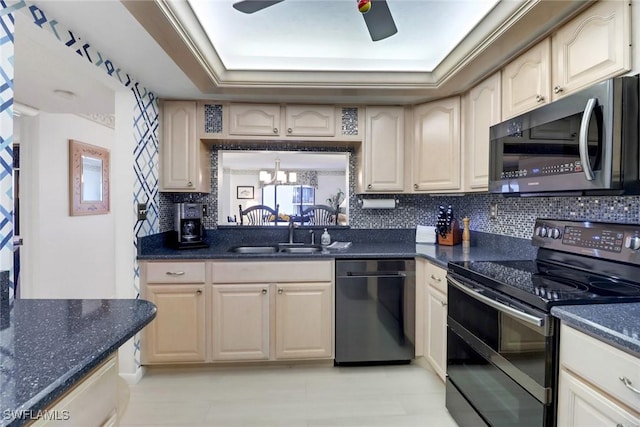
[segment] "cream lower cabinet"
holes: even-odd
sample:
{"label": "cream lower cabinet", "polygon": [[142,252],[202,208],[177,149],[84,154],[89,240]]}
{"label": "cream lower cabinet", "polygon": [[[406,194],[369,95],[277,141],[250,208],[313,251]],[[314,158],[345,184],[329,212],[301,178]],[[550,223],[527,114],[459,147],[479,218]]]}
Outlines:
{"label": "cream lower cabinet", "polygon": [[265,360],[270,358],[270,348],[269,344],[270,334],[270,284],[233,284],[213,285],[212,300],[212,359],[217,360]]}
{"label": "cream lower cabinet", "polygon": [[333,357],[334,323],[333,261],[326,260],[318,261],[218,261],[211,263],[211,275],[213,283],[213,300],[211,322],[212,360],[260,360],[329,359]]}
{"label": "cream lower cabinet", "polygon": [[423,356],[429,363],[438,376],[444,381],[446,377],[446,349],[447,345],[446,332],[447,305],[446,270],[424,259],[416,258],[416,269],[416,356]]}
{"label": "cream lower cabinet", "polygon": [[43,417],[31,424],[32,427],[53,427],[57,426],[66,427],[108,427],[118,425],[117,403],[118,397],[117,385],[118,373],[117,358],[115,354],[93,370],[78,384],[46,409],[51,419]]}
{"label": "cream lower cabinet", "polygon": [[333,295],[331,283],[290,283],[276,285],[275,342],[276,342],[275,355],[276,359],[331,358],[333,354]]}
{"label": "cream lower cabinet", "polygon": [[205,284],[205,262],[148,262],[143,265],[141,296],[158,306],[156,317],[144,330],[142,359],[144,364],[181,362],[204,362],[206,358],[206,314],[207,288]]}
{"label": "cream lower cabinet", "polygon": [[[560,367],[558,393],[558,426],[571,427],[640,426],[640,394],[637,390],[640,383],[640,359],[563,324],[560,331]],[[629,387],[635,387],[635,391]]]}

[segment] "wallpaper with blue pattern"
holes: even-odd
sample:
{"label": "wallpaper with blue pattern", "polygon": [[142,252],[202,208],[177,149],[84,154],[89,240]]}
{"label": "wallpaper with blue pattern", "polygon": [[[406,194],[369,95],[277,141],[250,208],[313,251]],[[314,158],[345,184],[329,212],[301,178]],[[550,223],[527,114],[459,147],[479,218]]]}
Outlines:
{"label": "wallpaper with blue pattern", "polygon": [[[46,31],[77,54],[130,89],[135,101],[135,107],[133,112],[134,124],[132,135],[136,142],[133,165],[136,177],[133,187],[132,204],[147,203],[148,207],[147,220],[135,222],[131,240],[135,247],[138,237],[157,233],[159,229],[158,188],[158,102],[154,95],[106,55],[98,51],[85,39],[48,15],[40,8],[23,1],[0,1],[2,26],[0,77],[2,81],[0,113],[0,206],[0,267],[7,270],[13,263],[12,233],[13,189],[12,170],[13,116],[11,107],[13,102],[13,12],[18,11],[27,14],[33,24]],[[138,296],[140,275],[136,259],[132,279],[132,285]],[[134,340],[134,358],[138,367],[140,365],[139,356],[140,340],[138,336]]]}

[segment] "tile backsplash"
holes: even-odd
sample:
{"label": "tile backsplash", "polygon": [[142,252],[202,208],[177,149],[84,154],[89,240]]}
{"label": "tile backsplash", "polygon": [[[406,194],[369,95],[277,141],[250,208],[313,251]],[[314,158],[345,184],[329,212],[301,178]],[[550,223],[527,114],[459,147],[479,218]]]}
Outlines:
{"label": "tile backsplash", "polygon": [[[640,223],[640,196],[541,197],[533,197],[521,198],[487,194],[467,194],[463,196],[395,195],[356,195],[356,168],[357,160],[353,148],[345,147],[308,147],[301,148],[310,151],[318,151],[351,152],[349,171],[350,180],[349,225],[353,228],[373,229],[386,228],[413,228],[417,225],[435,225],[439,206],[452,206],[456,218],[469,217],[471,230],[530,239],[535,219],[541,217],[571,220],[583,220],[624,223]],[[298,144],[285,142],[278,144],[269,143],[268,147],[262,142],[241,145],[216,145],[211,149],[212,189],[211,194],[193,193],[160,193],[160,232],[171,230],[173,226],[173,203],[186,201],[201,202],[207,204],[208,216],[205,220],[205,228],[216,228],[217,220],[217,184],[218,150],[302,150]],[[396,209],[363,209],[357,204],[358,197],[375,198],[396,197],[399,202]],[[497,219],[490,219],[490,204],[496,204],[498,210]]]}

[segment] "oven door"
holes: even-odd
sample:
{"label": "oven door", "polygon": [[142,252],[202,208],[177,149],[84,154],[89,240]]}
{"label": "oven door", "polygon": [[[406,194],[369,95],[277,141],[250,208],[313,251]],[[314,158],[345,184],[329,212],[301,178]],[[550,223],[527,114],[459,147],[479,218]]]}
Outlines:
{"label": "oven door", "polygon": [[449,272],[448,278],[447,367],[447,408],[459,425],[477,426],[480,418],[490,426],[552,426],[554,421],[554,383],[557,369],[556,354],[557,346],[553,320],[550,315],[523,305],[501,294]]}

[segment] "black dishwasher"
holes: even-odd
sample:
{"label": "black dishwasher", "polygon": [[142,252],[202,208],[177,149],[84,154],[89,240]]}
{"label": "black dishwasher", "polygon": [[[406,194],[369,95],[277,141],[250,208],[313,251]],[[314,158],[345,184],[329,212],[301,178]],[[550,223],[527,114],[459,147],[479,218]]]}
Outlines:
{"label": "black dishwasher", "polygon": [[335,365],[360,364],[408,363],[414,358],[415,316],[415,261],[411,259],[392,259],[364,260],[336,260],[336,278]]}

